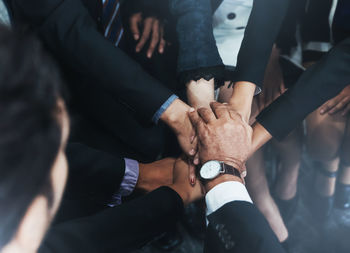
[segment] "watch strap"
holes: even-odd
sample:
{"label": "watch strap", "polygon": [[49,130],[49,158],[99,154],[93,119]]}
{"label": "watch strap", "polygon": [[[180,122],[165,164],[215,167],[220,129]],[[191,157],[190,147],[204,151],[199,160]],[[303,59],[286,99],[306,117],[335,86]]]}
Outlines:
{"label": "watch strap", "polygon": [[221,166],[222,170],[221,174],[230,174],[234,176],[241,177],[241,174],[238,169],[230,165],[226,164],[222,162],[221,161]]}

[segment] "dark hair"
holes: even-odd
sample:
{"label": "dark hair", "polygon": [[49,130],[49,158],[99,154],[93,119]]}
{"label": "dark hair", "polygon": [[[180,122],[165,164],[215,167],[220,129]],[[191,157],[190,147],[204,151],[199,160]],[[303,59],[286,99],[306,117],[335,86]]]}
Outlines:
{"label": "dark hair", "polygon": [[52,195],[52,190],[50,182],[51,169],[58,153],[61,141],[61,127],[59,122],[57,101],[60,96],[61,79],[55,66],[52,61],[43,51],[39,42],[31,35],[14,33],[4,26],[0,26],[0,249],[10,242],[15,234],[22,219],[35,197],[41,194],[48,196]]}

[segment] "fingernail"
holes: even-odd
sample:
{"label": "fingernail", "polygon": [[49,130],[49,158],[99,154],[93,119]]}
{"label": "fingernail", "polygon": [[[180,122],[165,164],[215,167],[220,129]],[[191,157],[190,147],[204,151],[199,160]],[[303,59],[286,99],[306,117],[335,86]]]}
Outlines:
{"label": "fingernail", "polygon": [[137,48],[134,50],[138,53],[140,50],[141,49]]}
{"label": "fingernail", "polygon": [[189,112],[194,112],[195,110],[192,106],[189,110]]}
{"label": "fingernail", "polygon": [[199,164],[199,159],[197,158],[194,159],[194,164],[197,165]]}
{"label": "fingernail", "polygon": [[191,185],[194,185],[195,184],[195,180],[192,176],[190,180]]}
{"label": "fingernail", "polygon": [[189,153],[192,157],[195,153],[195,150],[193,149],[191,149]]}
{"label": "fingernail", "polygon": [[324,112],[324,110],[321,110],[320,113],[323,114]]}
{"label": "fingernail", "polygon": [[164,49],[162,48],[161,49],[160,47],[159,52],[161,55],[164,51]]}
{"label": "fingernail", "polygon": [[135,40],[138,40],[139,39],[139,35],[137,34],[135,34],[134,37]]}

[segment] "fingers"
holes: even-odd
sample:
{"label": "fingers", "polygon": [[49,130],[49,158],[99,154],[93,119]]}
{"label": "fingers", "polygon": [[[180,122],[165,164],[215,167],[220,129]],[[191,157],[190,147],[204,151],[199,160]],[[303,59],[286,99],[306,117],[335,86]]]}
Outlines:
{"label": "fingers", "polygon": [[243,119],[242,115],[237,112],[238,111],[233,110],[229,110],[229,112],[231,119],[238,120],[243,120]]}
{"label": "fingers", "polygon": [[188,112],[190,120],[194,128],[196,129],[197,133],[203,131],[203,128],[205,124],[202,118],[198,115],[197,111],[193,108],[190,108],[189,113]]}
{"label": "fingers", "polygon": [[345,115],[349,114],[350,110],[350,104],[349,102],[345,108],[344,108],[342,112],[342,116],[347,116]]}
{"label": "fingers", "polygon": [[160,30],[159,32],[160,27],[159,20],[154,20],[154,21],[152,25],[152,35],[150,44],[149,48],[147,52],[147,57],[150,58],[151,58],[156,47],[159,41],[160,37]]}
{"label": "fingers", "polygon": [[196,181],[195,171],[195,167],[189,159],[188,161],[189,175],[190,183],[192,186],[195,185]]}
{"label": "fingers", "polygon": [[160,40],[158,50],[158,51],[161,55],[164,51],[165,45],[166,47],[166,42],[164,38],[164,29],[163,25],[160,29]]}
{"label": "fingers", "polygon": [[193,162],[194,165],[199,165],[200,162],[199,157],[199,153],[197,152],[194,157]]}
{"label": "fingers", "polygon": [[139,24],[141,22],[142,18],[142,14],[141,13],[137,13],[133,15],[132,15],[129,22],[131,32],[133,35],[134,40],[139,40],[140,37]]}
{"label": "fingers", "polygon": [[210,106],[213,111],[218,119],[221,118],[229,118],[230,116],[229,112],[226,105],[224,105],[218,102],[213,102],[209,104],[211,105]]}
{"label": "fingers", "polygon": [[214,111],[212,111],[207,108],[201,108],[197,109],[197,111],[198,113],[205,123],[209,123],[215,120],[216,120],[216,118],[213,112]]}
{"label": "fingers", "polygon": [[329,111],[329,114],[334,114],[336,113],[345,107],[350,101],[350,97],[346,97],[344,98]]}
{"label": "fingers", "polygon": [[136,52],[140,52],[144,46],[145,44],[148,40],[150,36],[150,34],[152,30],[154,19],[152,18],[146,18],[144,21],[144,23],[143,32],[140,40],[136,46]]}
{"label": "fingers", "polygon": [[336,97],[332,99],[331,99],[324,104],[321,108],[320,113],[321,115],[325,114],[330,111],[333,107],[337,105],[337,104],[340,100],[338,96]]}

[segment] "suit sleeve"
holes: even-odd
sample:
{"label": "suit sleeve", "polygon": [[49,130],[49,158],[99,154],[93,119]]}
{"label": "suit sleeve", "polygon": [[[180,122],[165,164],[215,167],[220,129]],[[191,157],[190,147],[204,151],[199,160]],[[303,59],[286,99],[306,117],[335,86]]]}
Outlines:
{"label": "suit sleeve", "polygon": [[[205,76],[210,73],[211,69],[219,66],[223,66],[216,44],[213,33],[212,20],[213,10],[212,12],[211,0],[169,0],[170,10],[177,19],[176,29],[179,43],[178,72],[180,75],[190,75],[190,78],[180,78],[185,80],[190,79],[197,80]],[[208,68],[209,73],[205,72]]]}
{"label": "suit sleeve", "polygon": [[336,46],[317,63],[305,71],[294,86],[287,91],[259,114],[257,120],[272,136],[280,140],[282,139],[290,132],[308,115],[328,100],[337,95],[346,86],[350,84],[350,37]]}
{"label": "suit sleeve", "polygon": [[69,143],[66,150],[69,167],[69,174],[65,193],[75,197],[86,197],[107,203],[111,201],[112,197],[118,190],[125,174],[125,161],[123,157],[118,156],[103,152],[78,143]]}
{"label": "suit sleeve", "polygon": [[[90,76],[97,81],[96,85],[114,95],[117,100],[127,105],[141,118],[151,119],[153,115],[172,94],[168,89],[149,75],[135,62],[122,51],[106,40],[98,30],[97,26],[80,0],[37,0],[33,1],[21,0],[15,0],[15,9],[20,10],[26,22],[32,25],[47,46],[62,63],[81,74]],[[142,102],[146,97],[148,102]]]}
{"label": "suit sleeve", "polygon": [[64,253],[75,252],[93,253],[100,252],[121,252],[119,253],[129,252],[140,247],[161,233],[165,232],[168,227],[174,225],[183,211],[183,205],[182,200],[176,192],[167,187],[162,187],[146,195],[126,204],[113,208],[107,209],[95,215],[66,222],[53,227],[49,232],[39,251],[41,253],[66,252]]}
{"label": "suit sleeve", "polygon": [[212,253],[223,252],[227,253],[236,252],[259,253],[283,253],[285,252],[266,220],[254,205],[250,203],[241,201],[235,201],[228,203],[215,212],[208,216],[209,223],[206,236],[206,242],[204,250],[205,253]]}
{"label": "suit sleeve", "polygon": [[275,43],[284,19],[287,13],[289,0],[254,0],[252,10],[245,32],[244,38],[238,55],[235,76],[235,81],[247,81],[255,84],[262,89],[265,71],[272,51],[273,45]]}

